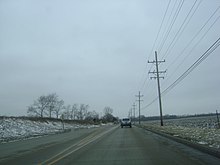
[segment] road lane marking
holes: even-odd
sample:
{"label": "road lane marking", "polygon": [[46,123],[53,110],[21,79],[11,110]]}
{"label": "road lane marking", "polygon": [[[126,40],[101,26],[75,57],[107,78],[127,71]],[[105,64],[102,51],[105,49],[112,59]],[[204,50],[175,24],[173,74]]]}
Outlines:
{"label": "road lane marking", "polygon": [[43,162],[38,165],[44,164],[49,161],[55,158],[69,150],[74,147],[78,145],[84,141],[85,141],[90,138],[92,138],[94,136],[96,136],[94,135],[98,132],[96,131],[92,133],[86,137],[82,139],[78,142],[74,144],[67,148],[55,155]]}
{"label": "road lane marking", "polygon": [[[57,162],[73,153],[79,150],[89,144],[100,138],[106,134],[112,131],[118,127],[114,127],[106,131],[102,132],[98,134],[96,134],[100,131],[97,131],[84,138],[78,142],[65,149],[59,153],[55,155],[43,162],[38,165],[41,165],[46,164],[51,165]],[[76,147],[75,149],[73,148]]]}

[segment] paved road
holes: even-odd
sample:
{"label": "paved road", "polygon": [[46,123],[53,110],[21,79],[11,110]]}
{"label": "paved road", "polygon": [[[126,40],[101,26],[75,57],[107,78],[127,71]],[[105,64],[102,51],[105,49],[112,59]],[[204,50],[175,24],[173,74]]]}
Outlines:
{"label": "paved road", "polygon": [[220,160],[214,157],[168,139],[136,127],[130,128],[121,128],[117,126],[107,126],[102,128],[78,130],[63,134],[50,136],[19,142],[9,143],[0,145],[0,164],[55,164],[97,165],[152,165],[176,165],[174,164],[183,165],[202,165],[207,164],[212,165],[219,164]]}

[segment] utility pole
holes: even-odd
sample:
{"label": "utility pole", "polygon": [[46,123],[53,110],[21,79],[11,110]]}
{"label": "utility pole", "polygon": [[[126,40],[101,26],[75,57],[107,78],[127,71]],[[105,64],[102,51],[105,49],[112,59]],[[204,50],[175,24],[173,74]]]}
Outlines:
{"label": "utility pole", "polygon": [[144,96],[140,94],[140,90],[138,95],[135,96],[139,98],[138,99],[137,101],[139,102],[139,125],[140,123],[140,102],[144,100],[140,100],[142,99],[140,98]]}
{"label": "utility pole", "polygon": [[160,83],[159,79],[162,78],[164,79],[164,77],[160,77],[159,74],[166,73],[166,71],[159,71],[159,69],[158,65],[161,63],[165,62],[165,60],[161,61],[158,61],[157,57],[157,53],[155,50],[155,61],[148,61],[148,63],[155,63],[156,65],[156,71],[151,72],[150,70],[149,73],[157,75],[155,76],[157,77],[153,76],[155,77],[150,77],[151,79],[155,78],[153,79],[157,79],[158,89],[159,105],[160,110],[160,114],[161,126],[163,126],[163,122],[162,107],[161,96],[160,87]]}
{"label": "utility pole", "polygon": [[136,106],[134,102],[132,106],[133,107],[133,111],[134,119],[134,124],[135,122],[135,108]]}
{"label": "utility pole", "polygon": [[219,120],[218,111],[216,109],[217,120],[218,126],[220,129],[220,124]]}
{"label": "utility pole", "polygon": [[129,109],[128,114],[128,116],[131,120],[132,118],[132,109]]}

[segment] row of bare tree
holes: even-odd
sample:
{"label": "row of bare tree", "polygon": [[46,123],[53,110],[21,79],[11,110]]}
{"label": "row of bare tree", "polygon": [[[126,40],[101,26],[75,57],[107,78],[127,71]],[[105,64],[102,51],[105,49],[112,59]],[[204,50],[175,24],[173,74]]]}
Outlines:
{"label": "row of bare tree", "polygon": [[59,100],[58,95],[55,93],[54,93],[47,95],[43,95],[38,98],[34,102],[33,104],[29,106],[27,112],[29,116],[35,116],[43,118],[44,117],[50,117],[50,118],[54,115],[57,117],[55,118],[59,118],[60,113],[64,108],[64,102],[63,100]]}
{"label": "row of bare tree", "polygon": [[[53,94],[43,95],[37,98],[32,105],[29,106],[27,112],[29,116],[39,117],[43,118],[44,117],[55,118],[59,118],[71,120],[96,120],[100,119],[99,114],[95,111],[89,111],[89,105],[83,104],[64,105],[64,101],[61,99],[59,99],[58,95],[55,93],[51,93]],[[112,122],[118,119],[111,114],[113,113],[113,109],[109,107],[105,107],[103,111],[105,113],[102,117],[103,120]]]}

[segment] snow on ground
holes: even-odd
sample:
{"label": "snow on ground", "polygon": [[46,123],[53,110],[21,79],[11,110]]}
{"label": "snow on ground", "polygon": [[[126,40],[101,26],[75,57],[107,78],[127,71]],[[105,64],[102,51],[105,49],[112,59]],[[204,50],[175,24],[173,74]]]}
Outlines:
{"label": "snow on ground", "polygon": [[[64,132],[63,127],[63,125],[61,121],[57,121],[43,120],[42,121],[36,120],[31,120],[27,118],[19,118],[7,117],[4,117],[0,118],[0,143],[5,142],[17,140],[30,138],[33,137],[59,133]],[[97,125],[86,125],[71,123],[64,123],[64,129],[67,130],[81,128],[87,128],[100,127]]]}
{"label": "snow on ground", "polygon": [[[194,142],[203,145],[218,149],[220,149],[220,130],[217,126],[216,117],[212,116],[213,117],[199,117],[187,118],[168,120],[164,120],[164,125],[162,128],[160,125],[160,121],[152,121],[142,122],[143,125],[149,129],[159,131]],[[64,132],[62,122],[58,121],[44,120],[41,121],[37,120],[31,120],[27,118],[0,117],[0,143],[5,142],[23,139],[39,136]],[[73,123],[64,123],[65,130],[71,129],[84,128],[88,128],[99,127],[99,125],[85,125]]]}
{"label": "snow on ground", "polygon": [[150,129],[163,132],[174,136],[178,137],[203,145],[211,147],[211,148],[220,149],[220,130],[218,127],[217,121],[215,116],[212,116],[208,117],[200,117],[184,118],[180,119],[164,120],[164,125],[162,128],[160,125],[160,121],[151,121],[143,122],[144,126]]}

